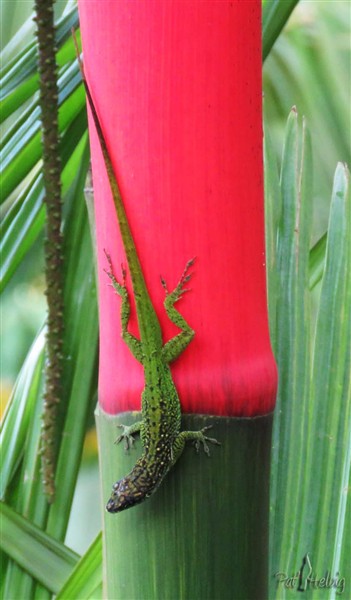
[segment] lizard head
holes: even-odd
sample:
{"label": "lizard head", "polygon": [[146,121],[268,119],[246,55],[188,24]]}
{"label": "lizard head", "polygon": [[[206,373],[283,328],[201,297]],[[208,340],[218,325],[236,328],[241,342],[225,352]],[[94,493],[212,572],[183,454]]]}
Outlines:
{"label": "lizard head", "polygon": [[149,476],[145,470],[142,457],[130,473],[115,483],[112,488],[111,496],[106,505],[106,510],[111,513],[120,512],[144,501],[155,491],[157,485],[156,481]]}
{"label": "lizard head", "polygon": [[108,512],[115,513],[123,511],[140,503],[147,499],[151,494],[153,490],[150,490],[149,486],[140,487],[134,477],[131,477],[132,473],[131,474],[116,482],[113,486],[111,496],[106,505],[106,509]]}
{"label": "lizard head", "polygon": [[113,513],[117,513],[139,504],[151,496],[158,487],[169,468],[166,462],[162,463],[162,468],[156,461],[152,464],[148,461],[147,457],[144,453],[139,459],[130,473],[126,476],[115,483],[112,488],[111,496],[106,506],[107,511]]}

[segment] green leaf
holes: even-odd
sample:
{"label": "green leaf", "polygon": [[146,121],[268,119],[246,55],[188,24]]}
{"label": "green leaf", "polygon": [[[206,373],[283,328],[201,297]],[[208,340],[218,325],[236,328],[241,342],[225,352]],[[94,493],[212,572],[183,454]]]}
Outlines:
{"label": "green leaf", "polygon": [[[349,175],[346,166],[339,164],[335,176],[328,232],[309,253],[310,230],[312,219],[310,174],[311,170],[310,145],[304,126],[300,135],[295,111],[289,117],[285,141],[279,194],[277,188],[273,155],[266,147],[267,178],[266,183],[268,222],[268,261],[275,252],[278,272],[274,273],[274,261],[269,271],[271,293],[277,288],[278,298],[275,304],[270,303],[270,309],[276,308],[276,314],[271,315],[272,322],[276,318],[275,352],[279,371],[279,389],[274,424],[271,477],[271,598],[282,600],[289,596],[289,590],[278,584],[273,574],[281,571],[291,577],[299,571],[304,556],[308,555],[315,575],[323,578],[327,571],[333,576],[348,576],[347,557],[351,549],[347,534],[350,511],[351,420],[350,387],[351,285],[351,216]],[[311,281],[319,279],[323,263],[324,267],[315,331],[309,313]],[[320,590],[313,591],[311,586],[306,591],[306,599],[319,597]],[[335,590],[330,589],[325,598],[335,598]],[[282,216],[277,220],[272,212]]]}
{"label": "green leaf", "polygon": [[1,548],[16,562],[33,577],[53,593],[58,592],[78,561],[79,556],[59,542],[46,534],[31,522],[18,514],[5,504],[0,502],[0,516],[2,525]]}
{"label": "green leaf", "polygon": [[[9,44],[10,48],[5,48],[2,54],[2,58],[1,65],[3,65],[0,73],[1,81],[2,98],[8,98],[13,91],[16,91],[25,80],[29,79],[37,73],[37,57],[36,42],[33,40],[18,52],[14,53],[12,48],[12,44]],[[71,31],[72,27],[77,28],[78,24],[78,16],[77,7],[74,5],[58,22],[56,28],[56,43],[58,48],[57,59],[58,67],[62,66],[75,55],[71,37]],[[10,114],[6,111],[3,114],[4,105],[0,104],[2,119],[6,119]],[[28,28],[27,21],[23,27]],[[29,22],[32,28],[31,18]],[[17,96],[11,96],[13,100]],[[12,112],[11,107],[10,103],[10,112]]]}
{"label": "green leaf", "polygon": [[310,139],[304,122],[300,133],[297,113],[293,109],[288,120],[284,148],[280,182],[282,203],[281,214],[276,233],[277,245],[277,277],[278,281],[277,322],[277,331],[275,353],[279,371],[279,385],[273,434],[271,493],[271,545],[272,573],[286,569],[295,548],[286,540],[291,539],[291,523],[297,523],[299,519],[300,504],[303,492],[301,477],[307,445],[305,420],[310,381],[310,356],[309,303],[306,293],[309,274],[308,267],[310,232],[312,208],[311,203],[311,162]]}
{"label": "green leaf", "polygon": [[[39,114],[39,109],[30,107],[30,114],[19,128],[17,122],[9,133],[9,138],[3,149],[1,169],[2,181],[1,199],[2,203],[10,195],[28,174],[41,157],[41,142]],[[60,83],[61,91],[59,97],[59,124],[60,132],[64,132],[72,123],[85,106],[85,97],[76,65],[72,66],[65,72]]]}
{"label": "green leaf", "polygon": [[57,596],[56,600],[70,600],[73,598],[91,598],[98,599],[102,598],[102,534],[100,533],[87,551],[77,564]]}
{"label": "green leaf", "polygon": [[311,525],[304,532],[304,543],[316,572],[323,574],[327,568],[339,573],[343,554],[346,550],[342,544],[346,519],[347,506],[351,500],[350,476],[351,458],[351,379],[350,375],[351,355],[350,341],[351,337],[351,202],[349,173],[345,165],[339,163],[335,174],[331,205],[325,265],[315,333],[309,407],[310,420],[308,429],[309,443],[305,460],[305,491],[306,495],[304,521]]}
{"label": "green leaf", "polygon": [[44,194],[41,174],[34,179],[34,181],[22,193],[6,215],[2,224],[2,239],[0,242],[0,250],[2,258],[2,263],[0,269],[0,293],[4,290],[8,282],[27,253],[34,243],[44,226],[45,214],[45,209],[43,204]]}
{"label": "green leaf", "polygon": [[264,134],[264,173],[265,203],[265,231],[266,253],[266,268],[269,314],[270,338],[274,350],[276,346],[277,309],[276,306],[278,299],[278,284],[277,257],[276,248],[277,230],[281,215],[281,192],[279,182],[278,169],[268,130],[266,128]]}
{"label": "green leaf", "polygon": [[[342,83],[349,80],[350,64],[348,40],[350,35],[349,28],[349,3],[338,2],[338,10],[334,2],[302,2],[297,5],[287,26],[280,36],[264,65],[264,74],[265,120],[268,125],[277,158],[281,154],[280,149],[283,142],[286,116],[292,105],[298,106],[299,112],[306,117],[312,135],[312,146],[314,162],[313,218],[313,244],[324,235],[328,222],[330,195],[335,165],[341,160],[351,165],[350,124],[350,99],[349,86]],[[267,8],[273,6],[276,2],[267,2]]]}
{"label": "green leaf", "polygon": [[263,42],[263,60],[265,60],[294,8],[298,2],[298,0],[263,0],[262,28]]}
{"label": "green leaf", "polygon": [[[88,412],[92,407],[92,401],[96,387],[96,368],[98,320],[96,311],[95,278],[87,215],[82,190],[84,184],[89,156],[86,136],[75,150],[76,167],[74,171],[75,178],[66,191],[65,210],[65,267],[66,271],[65,300],[65,361],[64,394],[67,404],[60,408],[62,427],[61,444],[57,467],[57,495],[55,504],[49,508],[43,493],[40,477],[40,457],[38,453],[40,445],[40,429],[41,397],[38,393],[29,415],[30,422],[26,429],[21,425],[25,438],[20,450],[24,453],[16,472],[12,471],[7,498],[13,508],[44,529],[58,540],[63,540],[65,535],[80,462]],[[5,590],[11,590],[13,597],[31,597],[34,593],[34,583],[31,577],[10,561],[6,571]],[[41,596],[45,590],[40,590]]]}
{"label": "green leaf", "polygon": [[310,253],[309,267],[310,273],[310,281],[309,286],[311,291],[319,283],[322,278],[324,270],[325,260],[326,247],[327,243],[327,236],[325,233],[318,241],[311,250]]}
{"label": "green leaf", "polygon": [[[37,238],[43,227],[45,216],[45,208],[43,204],[44,194],[41,175],[38,175],[28,186],[18,198],[7,214],[2,225],[3,238],[0,243],[0,249],[3,261],[1,266],[0,293],[5,288],[18,266]],[[62,193],[65,194],[72,180],[72,173],[78,173],[81,165],[82,152],[79,148],[80,141],[85,132],[86,124],[86,113],[84,108],[65,132],[62,138]],[[85,177],[85,170],[82,175],[82,181]],[[72,193],[68,196],[73,201]]]}
{"label": "green leaf", "polygon": [[[44,331],[41,331],[28,356],[21,372],[3,422],[3,435],[4,461],[6,476],[3,481],[2,498],[6,495],[7,502],[17,509],[20,505],[23,513],[37,523],[43,522],[46,516],[47,508],[45,499],[41,493],[39,461],[39,455],[40,415],[42,411],[42,396],[41,392],[43,371],[42,367],[43,359]],[[7,566],[2,578],[2,584],[4,597],[30,597],[33,587],[33,580],[27,572],[23,572],[17,563],[7,559]],[[39,494],[34,495],[34,508],[29,506],[30,500],[33,496],[33,489],[39,487]]]}
{"label": "green leaf", "polygon": [[2,475],[0,479],[0,483],[1,499],[5,499],[10,484],[14,477],[23,455],[25,447],[25,441],[36,402],[41,390],[43,359],[44,337],[43,330],[38,336],[26,358],[25,362],[15,386],[12,396],[8,404],[1,428],[1,457]]}

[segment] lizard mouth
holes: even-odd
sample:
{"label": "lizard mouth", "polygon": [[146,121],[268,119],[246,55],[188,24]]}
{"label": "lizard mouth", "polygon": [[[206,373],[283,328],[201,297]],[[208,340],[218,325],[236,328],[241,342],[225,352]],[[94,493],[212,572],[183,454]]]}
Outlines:
{"label": "lizard mouth", "polygon": [[123,508],[127,508],[126,506],[124,507],[119,506],[119,502],[112,498],[110,498],[106,505],[106,511],[112,513],[120,512]]}

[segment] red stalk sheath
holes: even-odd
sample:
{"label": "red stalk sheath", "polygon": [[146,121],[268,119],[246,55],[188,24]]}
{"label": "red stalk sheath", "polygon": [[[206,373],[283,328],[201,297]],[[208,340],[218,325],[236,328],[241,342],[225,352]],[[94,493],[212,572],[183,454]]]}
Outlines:
{"label": "red stalk sheath", "polygon": [[[79,7],[86,74],[110,151],[151,297],[159,316],[166,341],[177,332],[163,310],[164,291],[160,283],[160,274],[166,279],[169,289],[176,285],[188,259],[197,256],[191,290],[176,306],[196,332],[195,340],[173,366],[172,370],[184,412],[237,416],[251,416],[269,413],[274,407],[277,379],[269,338],[266,303],[263,206],[261,51],[261,0],[241,1],[107,0],[79,0]],[[99,400],[103,409],[110,413],[139,410],[144,372],[120,338],[120,300],[108,285],[104,247],[111,254],[116,273],[120,274],[120,264],[125,261],[111,195],[96,134],[90,121],[98,252],[100,296],[100,349]],[[130,330],[138,333],[134,314]]]}

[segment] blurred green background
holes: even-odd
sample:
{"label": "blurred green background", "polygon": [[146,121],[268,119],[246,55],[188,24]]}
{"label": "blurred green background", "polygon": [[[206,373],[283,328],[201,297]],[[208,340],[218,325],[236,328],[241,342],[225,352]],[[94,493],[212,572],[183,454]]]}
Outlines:
{"label": "blurred green background", "polygon": [[312,146],[314,165],[314,242],[323,234],[326,228],[329,210],[329,201],[335,166],[338,161],[346,162],[350,166],[351,134],[350,105],[351,91],[350,31],[351,19],[350,2],[337,1],[305,1],[298,4],[292,14],[283,33],[279,37],[264,66],[264,98],[265,122],[268,127],[278,158],[281,154],[283,134],[288,113],[293,105],[297,107],[299,114],[306,117],[312,136]]}
{"label": "blurred green background", "polygon": [[[296,105],[300,115],[306,115],[312,136],[314,164],[314,230],[312,242],[316,242],[326,229],[334,169],[338,161],[344,161],[351,165],[350,156],[351,122],[350,115],[350,26],[351,14],[349,2],[337,1],[303,1],[298,4],[264,65],[264,109],[265,121],[275,148],[278,163],[282,152],[282,140],[288,114],[292,106]],[[32,342],[45,318],[42,238],[40,236],[1,296],[2,340],[0,354],[2,411],[6,404],[17,374]],[[73,510],[66,543],[79,553],[84,551],[100,529],[98,472],[96,442],[92,415],[91,428],[87,434],[84,455]],[[1,39],[3,55],[3,64],[24,44],[34,36],[34,25],[31,19],[32,3],[27,1],[4,0],[1,5]],[[72,2],[60,1],[55,4],[58,16]],[[10,207],[7,202],[2,208],[2,217]],[[85,499],[78,509],[78,499],[82,493]],[[2,134],[10,124],[5,122]]]}

